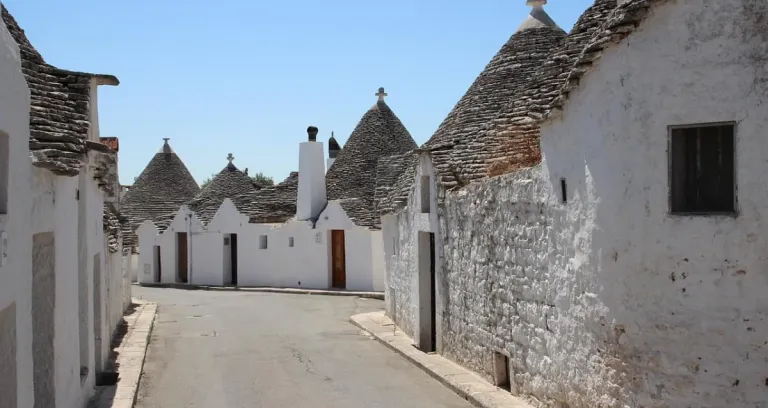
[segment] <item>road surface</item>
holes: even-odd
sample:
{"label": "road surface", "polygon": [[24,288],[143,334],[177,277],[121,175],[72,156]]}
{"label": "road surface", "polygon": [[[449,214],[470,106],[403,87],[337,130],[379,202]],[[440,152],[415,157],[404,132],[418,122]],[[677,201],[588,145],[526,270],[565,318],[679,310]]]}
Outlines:
{"label": "road surface", "polygon": [[409,408],[469,408],[470,404],[378,342],[364,335],[348,321],[349,315],[382,309],[383,301],[350,297],[222,291],[192,291],[164,288],[145,288],[134,286],[133,296],[158,303],[158,311],[148,350],[136,406],[140,408],[288,408],[299,407],[322,408],[381,408],[386,407]]}

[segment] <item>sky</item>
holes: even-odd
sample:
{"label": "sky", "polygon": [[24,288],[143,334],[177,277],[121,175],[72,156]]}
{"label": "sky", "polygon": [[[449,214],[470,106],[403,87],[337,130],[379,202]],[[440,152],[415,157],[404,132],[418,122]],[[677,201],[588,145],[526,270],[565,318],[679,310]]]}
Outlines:
{"label": "sky", "polygon": [[[279,182],[298,169],[298,144],[306,140],[306,128],[311,125],[319,127],[318,140],[326,143],[332,132],[342,145],[366,111],[375,104],[378,87],[386,88],[388,103],[419,145],[427,141],[470,85],[531,11],[524,0],[400,0],[378,1],[348,0],[216,0],[141,0],[119,1],[89,0],[2,0],[47,62],[64,69],[116,75],[121,83],[118,87],[102,86],[99,90],[100,135],[120,138],[119,171],[121,184],[131,184],[161,147],[165,136],[199,183],[225,168],[227,153],[235,155],[234,164],[252,174],[261,172]],[[550,0],[544,9],[567,32],[593,0]]]}

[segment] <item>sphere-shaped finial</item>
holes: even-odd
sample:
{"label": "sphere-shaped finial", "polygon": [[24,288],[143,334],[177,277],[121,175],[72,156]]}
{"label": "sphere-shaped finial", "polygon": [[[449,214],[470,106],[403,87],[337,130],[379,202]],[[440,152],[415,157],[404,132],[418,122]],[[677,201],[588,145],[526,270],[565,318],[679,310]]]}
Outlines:
{"label": "sphere-shaped finial", "polygon": [[315,143],[318,132],[318,128],[314,126],[309,126],[307,129],[308,137],[308,141],[313,142]]}

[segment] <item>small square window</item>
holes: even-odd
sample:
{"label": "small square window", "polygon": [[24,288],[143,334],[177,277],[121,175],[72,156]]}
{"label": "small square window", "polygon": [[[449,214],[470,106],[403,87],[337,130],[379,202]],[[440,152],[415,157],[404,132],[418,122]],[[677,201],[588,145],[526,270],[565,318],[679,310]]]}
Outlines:
{"label": "small square window", "polygon": [[289,237],[288,242],[288,246],[290,247],[294,247],[294,237]]}
{"label": "small square window", "polygon": [[672,213],[695,214],[726,214],[735,212],[735,171],[734,124],[708,124],[695,126],[675,127],[671,128],[670,151],[670,204]]}
{"label": "small square window", "polygon": [[267,235],[261,235],[259,239],[259,248],[262,249],[267,249],[268,246]]}

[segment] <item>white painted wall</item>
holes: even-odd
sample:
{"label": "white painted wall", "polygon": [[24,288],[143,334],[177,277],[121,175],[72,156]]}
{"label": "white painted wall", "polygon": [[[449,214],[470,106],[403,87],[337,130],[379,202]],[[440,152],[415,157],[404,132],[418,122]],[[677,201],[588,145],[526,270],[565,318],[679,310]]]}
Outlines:
{"label": "white painted wall", "polygon": [[324,154],[323,143],[319,142],[304,142],[300,144],[299,155],[299,174],[297,198],[297,211],[296,218],[299,220],[308,220],[318,216],[325,206],[327,201],[326,194],[325,175]]}
{"label": "white painted wall", "polygon": [[[768,8],[764,2],[694,0],[662,4],[624,43],[608,49],[571,95],[564,114],[542,126],[542,166],[475,183],[457,192],[447,192],[440,219],[447,304],[443,304],[443,354],[489,378],[492,372],[492,352],[501,351],[510,355],[514,392],[536,396],[541,406],[597,407],[763,406],[766,393],[766,298],[764,222],[767,197],[764,131],[768,117],[764,108],[767,44],[764,23]],[[667,126],[717,121],[736,121],[738,216],[670,216],[668,194]],[[417,318],[401,309],[414,301],[408,282],[416,257],[411,232],[418,227],[418,217],[403,211],[397,215],[401,263],[392,258],[388,278],[395,287],[398,324],[416,332]],[[566,177],[569,200],[565,205],[560,202],[559,178]],[[385,236],[395,236],[390,217],[384,225]]]}
{"label": "white painted wall", "polygon": [[[29,91],[21,70],[19,49],[5,27],[4,23],[0,20],[0,131],[8,136],[9,147],[8,166],[8,201],[7,214],[0,216],[0,230],[5,232],[7,239],[6,258],[0,269],[0,311],[15,303],[16,313],[16,370],[17,378],[16,401],[19,408],[33,406],[33,375],[31,297],[32,285],[31,260],[32,232],[30,228],[33,222],[34,207],[30,208],[31,199],[30,186],[29,135]],[[8,351],[0,349],[0,353]]]}

